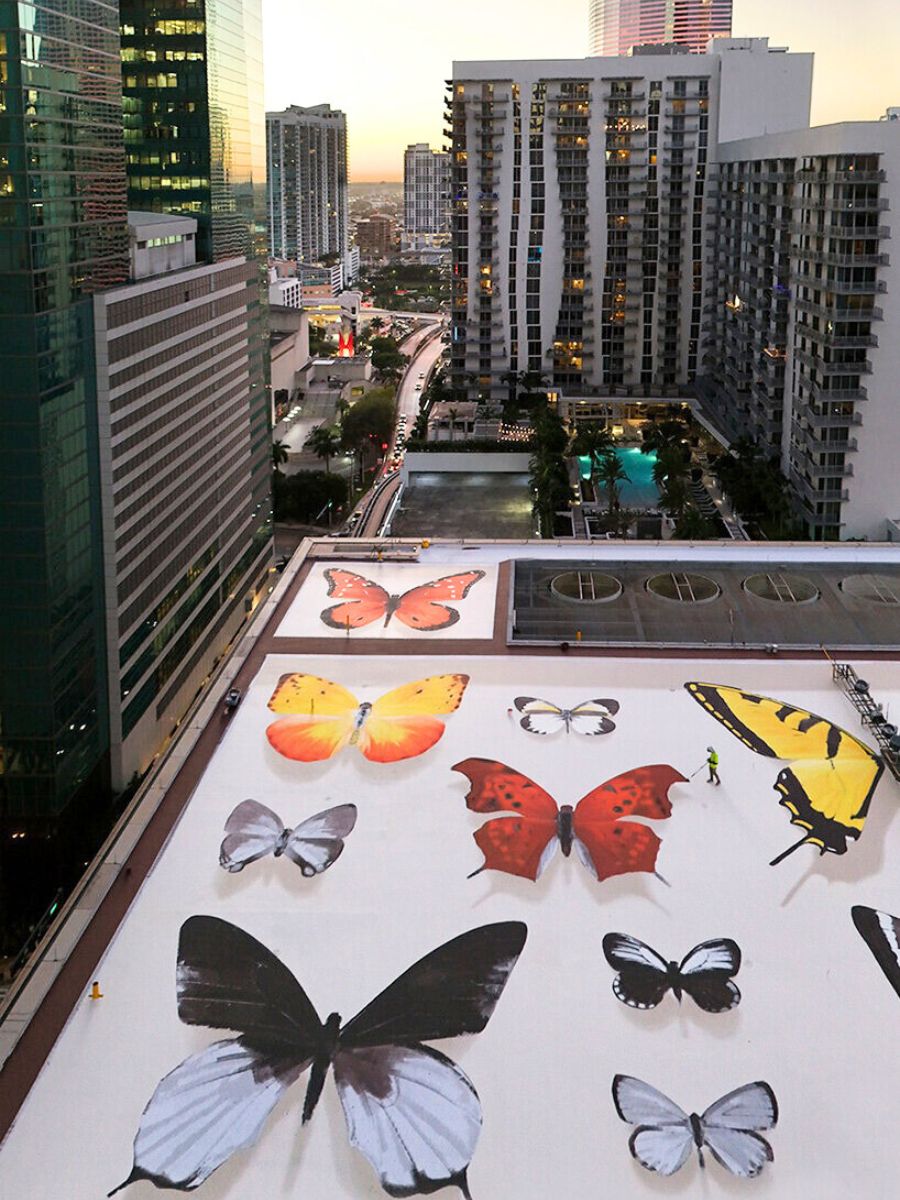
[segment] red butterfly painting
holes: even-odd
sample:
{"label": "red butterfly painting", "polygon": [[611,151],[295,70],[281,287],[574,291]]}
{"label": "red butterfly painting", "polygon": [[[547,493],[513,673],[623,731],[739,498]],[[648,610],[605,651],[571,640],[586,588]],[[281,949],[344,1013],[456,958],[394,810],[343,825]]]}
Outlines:
{"label": "red butterfly painting", "polygon": [[486,573],[480,569],[443,577],[413,588],[401,594],[392,594],[375,582],[345,569],[335,568],[324,571],[328,584],[328,596],[337,598],[340,602],[321,612],[321,620],[330,627],[343,630],[360,628],[382,619],[386,627],[393,617],[409,628],[425,631],[436,631],[448,628],[459,621],[461,615],[447,604],[463,600],[470,590]]}
{"label": "red butterfly painting", "polygon": [[558,806],[552,796],[528,777],[498,761],[470,757],[451,768],[466,776],[472,785],[465,801],[470,811],[509,814],[487,822],[472,835],[484,855],[484,863],[473,875],[483,870],[497,870],[536,881],[559,849],[567,858],[573,849],[590,873],[599,881],[621,874],[636,872],[654,873],[661,840],[650,827],[630,818],[667,819],[673,810],[667,793],[674,783],[688,782],[683,775],[667,764],[640,766],[598,785],[573,806]]}

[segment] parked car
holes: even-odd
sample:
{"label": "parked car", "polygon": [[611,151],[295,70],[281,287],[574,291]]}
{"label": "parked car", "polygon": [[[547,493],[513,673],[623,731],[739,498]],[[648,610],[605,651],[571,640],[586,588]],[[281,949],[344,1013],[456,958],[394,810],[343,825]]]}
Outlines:
{"label": "parked car", "polygon": [[241,689],[233,688],[226,693],[224,700],[224,712],[226,716],[231,715],[240,704],[242,697]]}

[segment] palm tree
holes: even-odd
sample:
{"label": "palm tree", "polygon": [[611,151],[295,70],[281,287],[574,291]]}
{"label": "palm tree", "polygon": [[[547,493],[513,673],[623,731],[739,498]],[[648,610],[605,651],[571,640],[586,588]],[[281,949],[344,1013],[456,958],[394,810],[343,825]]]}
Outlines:
{"label": "palm tree", "polygon": [[617,454],[613,451],[609,451],[600,458],[597,475],[607,492],[608,510],[610,517],[620,506],[620,483],[631,481]]}
{"label": "palm tree", "polygon": [[340,439],[334,430],[322,425],[313,427],[304,443],[304,449],[311,451],[319,458],[324,460],[326,473],[329,472],[330,459],[338,453],[341,447]]}
{"label": "palm tree", "polygon": [[280,467],[289,461],[289,444],[282,440],[278,440],[272,443],[272,457],[273,467],[275,471],[280,473]]}
{"label": "palm tree", "polygon": [[375,316],[369,321],[369,327],[377,331],[382,329],[385,323],[383,318],[379,316]]}
{"label": "palm tree", "polygon": [[455,439],[456,422],[459,416],[459,410],[454,407],[450,407],[447,414],[450,422],[450,440],[452,443]]}

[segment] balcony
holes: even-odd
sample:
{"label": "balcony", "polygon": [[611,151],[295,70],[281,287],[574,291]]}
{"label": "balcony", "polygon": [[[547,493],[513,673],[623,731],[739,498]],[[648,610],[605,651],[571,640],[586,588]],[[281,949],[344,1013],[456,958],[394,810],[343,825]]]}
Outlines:
{"label": "balcony", "polygon": [[817,412],[814,408],[798,406],[798,411],[809,426],[816,430],[820,430],[849,427],[857,427],[862,425],[862,416],[855,412],[850,415],[835,415]]}
{"label": "balcony", "polygon": [[824,490],[819,490],[806,478],[792,472],[790,479],[805,500],[809,503],[814,505],[820,502],[843,502],[849,500],[849,491],[845,488],[835,488]]}

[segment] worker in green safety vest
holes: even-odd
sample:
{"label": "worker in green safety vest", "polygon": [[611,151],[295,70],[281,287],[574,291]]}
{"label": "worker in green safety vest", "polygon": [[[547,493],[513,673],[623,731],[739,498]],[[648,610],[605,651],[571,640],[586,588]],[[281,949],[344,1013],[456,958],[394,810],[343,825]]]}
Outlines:
{"label": "worker in green safety vest", "polygon": [[718,785],[721,783],[718,773],[719,757],[712,745],[707,747],[708,756],[707,763],[709,770],[709,775],[708,782]]}

